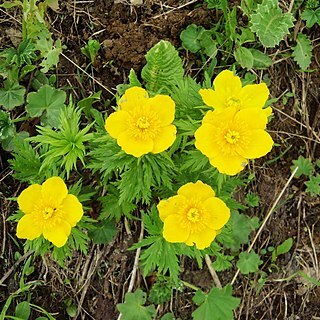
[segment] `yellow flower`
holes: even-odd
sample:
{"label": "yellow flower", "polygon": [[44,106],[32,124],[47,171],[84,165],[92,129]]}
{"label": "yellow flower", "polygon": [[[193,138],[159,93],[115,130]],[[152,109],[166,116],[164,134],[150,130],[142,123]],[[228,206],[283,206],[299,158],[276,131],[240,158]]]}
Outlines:
{"label": "yellow flower", "polygon": [[267,122],[267,116],[261,109],[255,108],[247,108],[239,111],[234,107],[230,107],[223,111],[210,111],[206,114],[200,127],[195,133],[195,144],[196,148],[209,158],[210,163],[222,173],[230,175],[234,175],[242,171],[247,163],[247,159],[252,159],[259,158],[265,155],[272,149],[273,141],[271,137],[265,130]]}
{"label": "yellow flower", "polygon": [[187,183],[178,190],[177,195],[165,200],[161,200],[157,206],[161,220],[164,222],[163,237],[169,242],[183,242],[190,246],[196,243],[196,247],[201,250],[210,246],[211,243],[219,232],[220,229],[226,224],[230,217],[230,211],[224,202],[215,196],[215,193],[210,186],[198,180],[196,183]]}
{"label": "yellow flower", "polygon": [[155,153],[159,153],[167,149],[172,145],[176,138],[176,128],[172,123],[174,119],[175,109],[175,103],[168,95],[159,95],[149,98],[147,91],[139,87],[133,87],[128,89],[118,102],[119,109],[108,117],[105,124],[105,129],[112,137],[116,139],[119,146],[128,154],[139,157],[150,152]]}
{"label": "yellow flower", "polygon": [[44,238],[50,241],[57,247],[62,247],[66,242],[70,234],[71,230],[81,219],[83,215],[83,210],[82,205],[75,195],[69,194],[66,186],[63,180],[59,177],[51,177],[45,181],[42,185],[34,184],[22,191],[17,200],[20,209],[25,215],[19,221],[17,227],[17,237],[20,238],[32,240],[43,234]]}
{"label": "yellow flower", "polygon": [[[232,71],[224,70],[216,77],[213,83],[215,89],[200,89],[199,92],[205,104],[217,110],[223,110],[229,107],[236,107],[238,110],[246,108],[251,108],[253,107],[262,109],[267,101],[269,94],[268,86],[264,83],[256,84],[250,84],[243,87],[240,78],[234,75]],[[268,116],[272,114],[272,109],[269,107],[264,110]]]}

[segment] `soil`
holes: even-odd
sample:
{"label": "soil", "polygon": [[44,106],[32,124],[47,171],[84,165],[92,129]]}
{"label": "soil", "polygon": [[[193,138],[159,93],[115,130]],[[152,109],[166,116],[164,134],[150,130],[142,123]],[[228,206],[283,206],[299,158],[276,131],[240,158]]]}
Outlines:
{"label": "soil", "polygon": [[[189,74],[193,77],[197,72],[199,57],[188,53],[182,48],[179,35],[191,22],[209,28],[217,22],[221,13],[215,10],[210,10],[199,0],[188,5],[186,1],[168,1],[158,2],[147,0],[140,6],[133,6],[127,1],[96,0],[78,1],[61,1],[59,10],[47,12],[53,34],[61,39],[65,47],[64,54],[80,67],[86,69],[88,61],[79,51],[91,38],[99,40],[102,46],[94,65],[86,70],[111,91],[115,91],[117,85],[126,82],[131,67],[138,75],[145,63],[144,54],[161,39],[168,40],[178,48]],[[265,285],[258,289],[261,273],[247,276],[239,275],[233,287],[235,295],[242,298],[241,306],[235,311],[235,319],[272,319],[305,320],[320,319],[320,289],[298,275],[288,280],[284,280],[299,270],[319,281],[320,271],[318,263],[320,246],[320,198],[311,198],[305,191],[304,178],[294,179],[286,190],[278,206],[254,246],[256,253],[269,246],[277,246],[289,237],[294,237],[294,247],[289,253],[279,257],[275,267],[270,270],[270,255],[266,254],[261,269],[266,273]],[[271,85],[271,97],[279,97],[287,90],[294,93],[294,98],[289,98],[285,106],[280,98],[274,105],[274,118],[269,128],[277,145],[267,157],[255,162],[251,170],[256,174],[256,181],[249,187],[261,197],[259,207],[248,211],[248,215],[257,215],[262,220],[280,193],[291,173],[292,160],[297,159],[300,154],[313,159],[319,159],[320,146],[310,128],[319,134],[320,123],[319,66],[320,59],[319,40],[320,28],[316,26],[308,32],[314,47],[311,69],[316,72],[301,73],[292,59],[285,59],[276,63],[267,70]],[[66,309],[68,299],[81,308],[77,319],[113,320],[118,318],[117,303],[123,302],[133,267],[135,252],[126,250],[138,239],[140,225],[132,221],[130,227],[132,235],[128,235],[121,223],[117,238],[107,246],[92,245],[87,256],[77,255],[72,263],[62,270],[48,256],[37,260],[38,271],[27,279],[42,281],[42,285],[32,290],[32,302],[55,314],[56,319],[69,319]],[[15,224],[6,220],[16,209],[15,202],[9,199],[18,195],[24,186],[13,178],[8,162],[9,154],[1,150],[0,165],[0,240],[0,277],[9,273],[0,290],[0,310],[11,292],[17,290],[23,263],[16,259],[17,252],[23,253],[22,245],[15,240]],[[96,107],[105,112],[113,96],[89,78],[80,74],[75,66],[62,56],[56,70],[59,87],[72,88],[78,99],[102,89],[102,103]],[[193,291],[185,288],[182,292],[175,292],[171,301],[160,306],[158,315],[172,311],[177,319],[191,319],[191,313],[196,307],[192,301]],[[10,11],[10,17],[1,9],[0,14],[0,41],[2,47],[14,45],[19,34],[21,17],[19,11]],[[183,257],[181,264],[183,270],[182,279],[196,285],[208,292],[214,284],[206,265],[200,270],[195,262]],[[218,273],[222,285],[230,283],[236,271],[235,267],[232,271]],[[139,275],[134,288],[150,289],[153,281],[147,282]],[[35,123],[29,123],[30,131],[34,131]],[[287,50],[286,43],[279,50]],[[171,10],[179,5],[181,9]],[[245,195],[239,194],[240,200]]]}

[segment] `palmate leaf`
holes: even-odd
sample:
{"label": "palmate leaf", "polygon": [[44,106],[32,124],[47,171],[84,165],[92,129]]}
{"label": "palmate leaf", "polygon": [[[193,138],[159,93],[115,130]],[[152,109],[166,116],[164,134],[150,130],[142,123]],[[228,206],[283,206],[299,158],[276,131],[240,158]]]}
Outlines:
{"label": "palmate leaf", "polygon": [[194,320],[233,320],[233,310],[239,306],[240,299],[232,296],[232,287],[229,285],[221,289],[217,288],[213,288],[208,295],[198,290],[192,300],[199,306],[192,314]]}
{"label": "palmate leaf", "polygon": [[306,175],[307,176],[311,175],[314,169],[314,167],[310,160],[300,155],[297,160],[293,160],[292,163],[294,164],[290,168],[292,172],[294,171],[297,166],[298,168],[298,169],[295,174],[295,177],[298,178],[302,175]]}
{"label": "palmate leaf", "polygon": [[182,66],[182,60],[178,55],[177,51],[171,43],[167,41],[162,40],[150,49],[146,55],[147,64],[143,68],[141,74],[142,79],[146,82],[146,88],[150,93],[155,93],[161,90],[161,93],[168,93],[168,89],[172,84],[174,80],[179,80],[183,78],[184,70]]}
{"label": "palmate leaf", "polygon": [[285,35],[289,33],[289,28],[293,27],[293,18],[292,14],[288,13],[283,13],[278,4],[278,0],[263,0],[262,4],[258,5],[256,12],[250,15],[252,25],[251,30],[256,33],[260,41],[264,47],[274,47],[279,44]]}
{"label": "palmate leaf", "polygon": [[259,265],[263,263],[262,262],[260,259],[259,255],[257,254],[253,251],[249,252],[241,252],[239,256],[239,259],[236,265],[240,270],[241,273],[246,274],[250,273],[251,272],[255,272],[259,270]]}
{"label": "palmate leaf", "polygon": [[299,33],[296,40],[297,44],[293,49],[293,54],[294,59],[298,64],[301,69],[307,69],[311,63],[312,51],[312,47],[310,39],[305,35],[301,33]]}
{"label": "palmate leaf", "polygon": [[151,320],[156,313],[155,307],[153,305],[145,307],[144,305],[146,302],[146,295],[140,288],[133,293],[127,293],[125,296],[125,302],[117,305],[118,310],[121,312],[123,320]]}
{"label": "palmate leaf", "polygon": [[0,106],[2,106],[6,109],[11,111],[14,107],[22,105],[24,102],[24,95],[26,91],[26,89],[17,82],[11,81],[7,79],[7,80],[4,81],[4,88],[0,88]]}

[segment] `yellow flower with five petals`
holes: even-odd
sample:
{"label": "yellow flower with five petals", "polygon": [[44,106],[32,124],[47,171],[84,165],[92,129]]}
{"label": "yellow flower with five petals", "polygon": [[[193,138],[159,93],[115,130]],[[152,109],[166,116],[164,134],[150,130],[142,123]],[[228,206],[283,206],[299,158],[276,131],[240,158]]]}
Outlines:
{"label": "yellow flower with five petals", "polygon": [[175,104],[171,97],[164,95],[159,95],[149,98],[147,91],[139,87],[133,87],[126,90],[124,95],[120,99],[118,103],[119,109],[113,113],[106,119],[105,128],[109,135],[117,140],[118,145],[128,154],[138,157],[148,153],[159,153],[167,149],[172,145],[176,138],[176,128],[172,123],[174,119],[175,111]]}
{"label": "yellow flower with five petals", "polygon": [[[224,70],[218,74],[213,83],[214,89],[200,89],[199,92],[205,104],[217,110],[223,110],[229,107],[234,107],[239,110],[246,108],[253,108],[253,107],[262,109],[267,101],[269,94],[269,89],[265,83],[255,84],[249,84],[242,87],[242,85],[240,77],[234,75],[232,71]],[[271,115],[273,109],[269,108],[263,109],[267,116]]]}
{"label": "yellow flower with five petals", "polygon": [[19,208],[25,215],[19,220],[17,227],[17,237],[24,239],[33,240],[42,235],[46,239],[51,242],[57,247],[61,247],[65,245],[73,227],[80,221],[83,215],[83,210],[82,205],[76,196],[69,194],[66,186],[63,180],[59,177],[51,177],[45,181],[42,185],[34,184],[23,190],[17,199]]}
{"label": "yellow flower with five petals", "polygon": [[245,168],[248,159],[260,158],[265,155],[272,149],[273,141],[270,135],[265,130],[267,122],[267,116],[265,112],[258,108],[246,108],[238,111],[236,107],[230,107],[223,111],[208,111],[204,117],[201,125],[195,133],[195,144],[196,148],[209,158],[211,165],[217,168],[222,173],[230,175],[235,175]]}
{"label": "yellow flower with five petals", "polygon": [[160,218],[164,223],[163,232],[163,236],[167,242],[176,242],[185,243],[190,246],[195,244],[197,248],[201,250],[209,247],[211,243],[219,232],[222,227],[226,224],[230,217],[230,210],[223,201],[215,196],[215,192],[209,185],[205,184],[200,180],[195,183],[188,183],[184,185],[178,190],[177,195],[165,200],[161,200],[157,207],[159,212]]}

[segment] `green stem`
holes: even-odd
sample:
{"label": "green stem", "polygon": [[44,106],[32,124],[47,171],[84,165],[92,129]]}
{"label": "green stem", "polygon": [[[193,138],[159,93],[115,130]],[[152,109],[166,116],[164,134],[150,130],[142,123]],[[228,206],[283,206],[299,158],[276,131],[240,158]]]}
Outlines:
{"label": "green stem", "polygon": [[23,116],[25,117],[15,118],[17,119],[12,119],[11,122],[14,123],[24,121],[30,118],[29,116]]}
{"label": "green stem", "polygon": [[196,291],[197,291],[201,290],[200,291],[202,290],[198,287],[197,287],[194,285],[182,280],[180,280],[184,286],[188,287]]}

